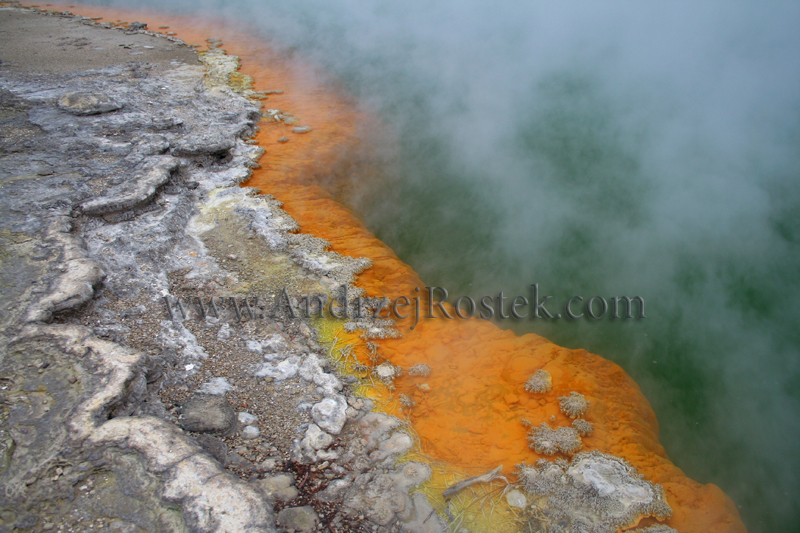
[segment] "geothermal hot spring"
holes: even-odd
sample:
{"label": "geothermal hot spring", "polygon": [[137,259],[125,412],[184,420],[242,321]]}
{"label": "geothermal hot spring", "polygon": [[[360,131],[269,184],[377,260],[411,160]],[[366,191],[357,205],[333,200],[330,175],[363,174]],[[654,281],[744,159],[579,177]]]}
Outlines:
{"label": "geothermal hot spring", "polygon": [[[342,203],[428,285],[446,288],[451,297],[530,296],[535,283],[554,316],[571,297],[641,296],[645,303],[645,319],[583,318],[493,319],[497,325],[520,334],[533,332],[567,348],[582,348],[617,363],[638,383],[659,419],[660,439],[670,459],[694,481],[716,484],[733,499],[750,532],[791,531],[800,523],[800,404],[800,282],[800,7],[795,4],[699,3],[659,5],[632,3],[491,4],[487,2],[279,1],[238,0],[158,2],[139,0],[135,6],[239,21],[286,58],[299,56],[330,73],[330,79],[305,80],[311,86],[330,84],[349,95],[351,108],[342,110],[321,90],[291,108],[311,126],[323,111],[331,124],[319,134],[319,161],[337,160],[331,165],[291,161],[292,145],[273,157],[274,142],[265,142],[264,175],[289,168],[314,168],[308,178]],[[305,184],[298,178],[273,192],[312,234],[315,220],[331,210],[332,200],[300,208]],[[471,377],[451,378],[452,395],[467,394]],[[358,136],[360,149],[336,145],[336,136]],[[237,51],[246,67],[259,50]],[[270,80],[275,89],[290,72],[278,72]],[[464,350],[451,358],[484,356]],[[576,314],[586,310],[577,299],[572,308]],[[130,8],[130,1],[102,4]]]}

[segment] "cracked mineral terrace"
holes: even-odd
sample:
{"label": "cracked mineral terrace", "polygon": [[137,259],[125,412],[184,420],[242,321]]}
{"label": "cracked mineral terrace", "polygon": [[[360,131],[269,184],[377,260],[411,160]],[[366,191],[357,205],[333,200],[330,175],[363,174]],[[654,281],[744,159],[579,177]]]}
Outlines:
{"label": "cracked mineral terrace", "polygon": [[[675,532],[663,523],[673,512],[662,485],[646,480],[624,459],[596,451],[576,453],[596,427],[609,433],[602,420],[582,417],[613,405],[575,391],[561,398],[561,411],[572,419],[570,428],[528,423],[532,449],[572,456],[517,465],[517,482],[508,483],[501,466],[438,491],[418,490],[444,463],[408,460],[419,444],[410,421],[376,411],[373,401],[359,395],[368,384],[395,392],[404,409],[427,412],[426,398],[438,394],[422,379],[435,383],[430,365],[390,363],[368,339],[398,337],[390,322],[363,320],[335,326],[350,335],[361,330],[371,365],[353,355],[353,346],[330,334],[330,324],[288,317],[241,319],[239,310],[224,306],[214,311],[193,304],[182,313],[169,313],[164,300],[279,293],[332,295],[344,283],[352,300],[366,293],[353,282],[372,262],[329,252],[326,240],[304,233],[275,198],[238,185],[249,179],[264,151],[251,140],[261,119],[293,126],[295,117],[279,110],[260,110],[267,92],[256,92],[217,39],[208,38],[209,50],[199,54],[174,37],[149,32],[144,23],[110,24],[62,12],[0,4],[0,189],[0,295],[0,531],[401,531],[471,531],[469,497],[492,506],[482,530],[499,531],[494,503],[502,502],[515,527],[552,532]],[[557,410],[550,396],[577,382],[559,368],[553,375],[543,369],[517,382],[533,400],[506,395],[506,401]],[[735,512],[710,506],[728,521],[714,531],[740,531]],[[678,476],[666,492],[699,501]],[[294,126],[292,134],[314,136],[309,126]],[[518,373],[539,362],[530,356]]]}

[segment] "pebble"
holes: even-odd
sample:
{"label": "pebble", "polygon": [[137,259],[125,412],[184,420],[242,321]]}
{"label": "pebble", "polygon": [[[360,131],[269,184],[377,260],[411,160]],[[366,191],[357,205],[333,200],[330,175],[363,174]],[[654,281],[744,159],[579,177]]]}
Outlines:
{"label": "pebble", "polygon": [[327,449],[333,442],[334,438],[329,434],[323,431],[315,424],[310,424],[306,432],[302,443],[316,450]]}
{"label": "pebble", "polygon": [[241,424],[246,426],[254,424],[258,419],[256,416],[246,412],[238,412],[238,419]]}
{"label": "pebble", "polygon": [[57,104],[59,108],[74,115],[83,116],[105,113],[121,109],[122,105],[111,99],[106,93],[100,92],[94,92],[78,91],[69,93],[58,99]]}
{"label": "pebble", "polygon": [[506,495],[507,502],[510,506],[519,508],[524,509],[527,504],[527,498],[521,491],[517,490],[510,490]]}
{"label": "pebble", "polygon": [[274,471],[277,467],[280,461],[280,458],[268,458],[261,462],[258,466],[259,469],[265,471]]}
{"label": "pebble", "polygon": [[308,126],[299,126],[301,127],[296,127],[292,128],[292,132],[300,134],[304,134],[312,131],[312,128]]}
{"label": "pebble", "polygon": [[246,343],[246,347],[249,351],[257,353],[262,353],[263,349],[262,345],[258,341],[248,340]]}
{"label": "pebble", "polygon": [[216,377],[207,382],[202,384],[200,388],[200,391],[207,394],[216,395],[221,395],[233,390],[233,386],[229,383],[227,379],[223,377]]}
{"label": "pebble", "polygon": [[228,449],[226,444],[223,440],[207,434],[201,434],[195,438],[202,448],[223,465],[228,461]]}
{"label": "pebble", "polygon": [[188,431],[203,433],[214,433],[225,434],[234,429],[237,421],[236,414],[226,398],[214,395],[198,395],[189,398],[184,404],[178,421],[182,428]]}
{"label": "pebble", "polygon": [[299,495],[299,491],[295,487],[291,486],[273,492],[272,496],[278,500],[283,501],[289,501],[295,499]]}
{"label": "pebble", "polygon": [[277,523],[289,530],[293,530],[299,532],[311,532],[315,530],[319,517],[312,507],[307,506],[301,507],[291,507],[282,509],[278,514],[277,519]]}
{"label": "pebble", "polygon": [[294,485],[294,480],[292,476],[288,474],[283,473],[267,477],[258,481],[258,483],[263,492],[270,496],[277,491],[291,487]]}
{"label": "pebble", "polygon": [[313,406],[311,412],[314,422],[323,430],[334,435],[338,435],[341,431],[347,419],[346,413],[347,405],[346,401],[341,397],[337,395],[332,397],[326,398]]}
{"label": "pebble", "polygon": [[248,425],[241,431],[241,438],[245,440],[251,440],[259,437],[260,433],[259,429],[256,426]]}

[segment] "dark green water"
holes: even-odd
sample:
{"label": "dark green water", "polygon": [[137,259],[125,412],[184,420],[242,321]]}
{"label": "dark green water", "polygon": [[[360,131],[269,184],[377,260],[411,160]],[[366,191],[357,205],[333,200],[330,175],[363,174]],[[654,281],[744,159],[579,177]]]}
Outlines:
{"label": "dark green water", "polygon": [[[470,175],[437,140],[412,127],[405,131],[400,175],[388,190],[375,191],[372,200],[359,206],[366,223],[430,284],[444,287],[455,296],[522,295],[530,299],[529,284],[538,283],[543,294],[554,296],[551,314],[562,313],[564,301],[573,296],[643,296],[647,319],[510,319],[497,322],[520,333],[534,331],[562,345],[597,352],[623,366],[639,384],[658,414],[662,441],[672,459],[694,479],[719,485],[734,499],[751,531],[791,531],[798,514],[798,368],[797,291],[800,275],[797,244],[798,208],[796,190],[782,179],[787,176],[764,161],[751,161],[745,179],[757,174],[762,182],[752,190],[764,200],[764,212],[749,212],[750,197],[737,204],[727,197],[725,180],[702,201],[693,196],[703,191],[668,190],[652,175],[636,149],[642,138],[626,139],[614,102],[605,101],[590,79],[556,73],[531,92],[538,109],[520,121],[505,149],[495,154],[498,171],[510,159],[524,162],[512,191],[506,191],[502,172]],[[713,154],[696,154],[706,165],[716,165]]]}
{"label": "dark green water", "polygon": [[[669,7],[624,3],[499,6],[483,2],[269,2],[234,0],[202,3],[204,10],[254,24],[261,33],[312,58],[337,75],[365,107],[382,115],[399,133],[400,155],[385,162],[384,177],[360,183],[350,207],[430,285],[445,287],[452,296],[529,296],[530,283],[555,299],[548,307],[555,316],[571,296],[641,296],[646,302],[646,319],[509,319],[498,323],[519,332],[536,332],[563,346],[588,349],[620,364],[637,381],[658,415],[663,443],[673,461],[695,480],[719,485],[735,501],[750,532],[795,531],[800,520],[800,312],[800,36],[800,9],[793,4],[670,3]],[[178,1],[169,8],[195,12],[199,3]]]}

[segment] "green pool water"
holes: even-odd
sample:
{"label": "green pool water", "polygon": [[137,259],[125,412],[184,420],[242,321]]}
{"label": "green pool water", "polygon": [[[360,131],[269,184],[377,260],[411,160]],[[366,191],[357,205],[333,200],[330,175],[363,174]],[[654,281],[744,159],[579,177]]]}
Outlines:
{"label": "green pool water", "polygon": [[[790,531],[798,517],[798,356],[797,301],[800,273],[797,243],[798,233],[797,161],[792,155],[781,169],[755,151],[735,164],[701,140],[672,164],[653,166],[647,154],[659,122],[641,124],[634,133],[626,130],[624,103],[604,94],[603,82],[581,74],[557,72],[532,87],[525,113],[478,168],[466,166],[450,145],[414,122],[405,124],[400,169],[395,179],[354,207],[370,228],[419,273],[428,285],[446,287],[452,298],[468,294],[477,302],[484,296],[531,297],[529,286],[537,282],[542,295],[553,295],[548,311],[562,319],[495,319],[499,325],[520,333],[535,332],[569,348],[584,348],[621,364],[640,386],[658,415],[661,441],[673,461],[695,480],[719,485],[735,501],[750,531]],[[562,304],[571,297],[641,296],[645,302],[645,319],[567,318]]]}

